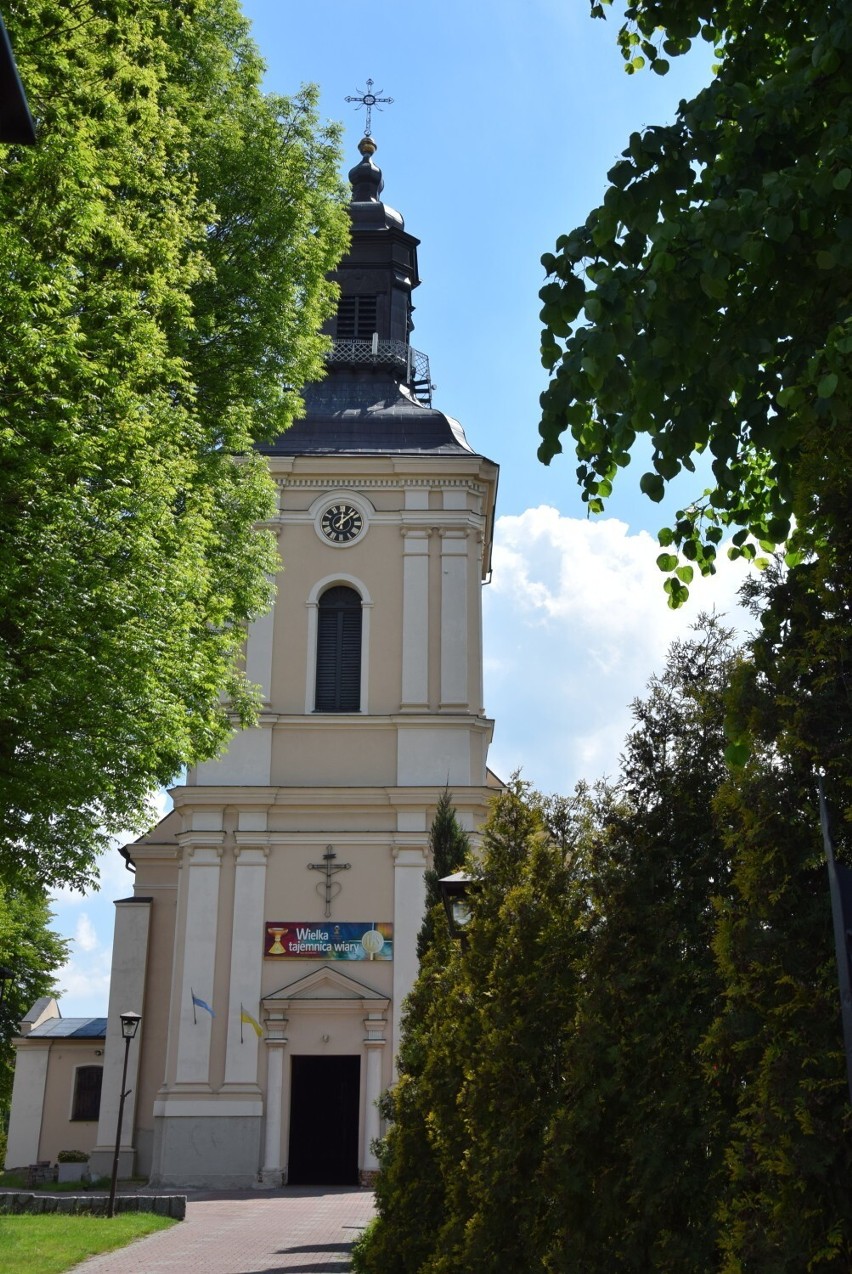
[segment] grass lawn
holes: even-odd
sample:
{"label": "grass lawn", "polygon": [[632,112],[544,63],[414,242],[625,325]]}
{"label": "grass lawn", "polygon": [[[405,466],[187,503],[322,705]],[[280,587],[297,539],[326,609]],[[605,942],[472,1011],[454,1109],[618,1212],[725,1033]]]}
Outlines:
{"label": "grass lawn", "polygon": [[119,1214],[112,1218],[54,1214],[42,1215],[17,1215],[0,1217],[0,1274],[60,1274],[86,1258],[124,1246],[133,1240],[176,1224],[173,1220],[150,1213]]}

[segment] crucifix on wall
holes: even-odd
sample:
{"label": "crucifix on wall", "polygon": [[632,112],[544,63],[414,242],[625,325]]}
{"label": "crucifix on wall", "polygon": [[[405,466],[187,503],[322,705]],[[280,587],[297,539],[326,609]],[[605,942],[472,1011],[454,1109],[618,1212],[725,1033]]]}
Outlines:
{"label": "crucifix on wall", "polygon": [[325,906],[324,915],[330,918],[332,899],[341,892],[342,884],[333,880],[334,874],[351,868],[351,863],[335,863],[336,855],[331,845],[327,845],[322,863],[308,863],[308,870],[322,871],[326,879],[320,882],[316,887],[318,893],[324,896]]}

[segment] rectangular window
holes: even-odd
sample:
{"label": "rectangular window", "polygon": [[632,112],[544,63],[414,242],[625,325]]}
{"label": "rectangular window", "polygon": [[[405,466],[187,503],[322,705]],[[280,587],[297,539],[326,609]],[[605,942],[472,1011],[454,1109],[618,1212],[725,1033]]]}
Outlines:
{"label": "rectangular window", "polygon": [[72,1120],[92,1122],[98,1120],[99,1116],[103,1070],[102,1066],[79,1066],[75,1072],[75,1083]]}

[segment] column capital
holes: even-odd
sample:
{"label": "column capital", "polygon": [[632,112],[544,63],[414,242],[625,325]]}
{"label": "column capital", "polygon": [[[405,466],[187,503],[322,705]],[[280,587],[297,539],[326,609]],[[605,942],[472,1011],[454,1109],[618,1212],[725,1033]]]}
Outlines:
{"label": "column capital", "polygon": [[289,1042],[285,1032],[290,1019],[281,1012],[266,1010],[264,1022],[267,1034],[264,1040],[266,1046],[285,1045]]}
{"label": "column capital", "polygon": [[240,865],[251,866],[264,866],[269,854],[269,846],[266,832],[238,832],[235,835],[234,857]]}
{"label": "column capital", "polygon": [[224,851],[224,833],[195,832],[183,833],[180,837],[181,846],[190,865],[199,866],[219,866]]}
{"label": "column capital", "polygon": [[386,1043],[385,1034],[387,1026],[387,1020],[382,1014],[369,1014],[362,1019],[365,1033],[363,1041],[365,1048],[379,1048],[384,1047]]}
{"label": "column capital", "polygon": [[426,846],[413,847],[396,844],[391,844],[391,851],[395,867],[409,867],[422,868],[424,862],[429,862]]}

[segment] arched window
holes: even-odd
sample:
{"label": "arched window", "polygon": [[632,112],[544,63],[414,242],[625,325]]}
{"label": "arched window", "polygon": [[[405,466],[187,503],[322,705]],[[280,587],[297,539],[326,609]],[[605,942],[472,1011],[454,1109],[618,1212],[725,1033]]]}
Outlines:
{"label": "arched window", "polygon": [[360,710],[362,623],[361,598],[355,589],[340,585],[329,588],[319,599],[318,611],[315,710],[319,712],[355,712]]}

